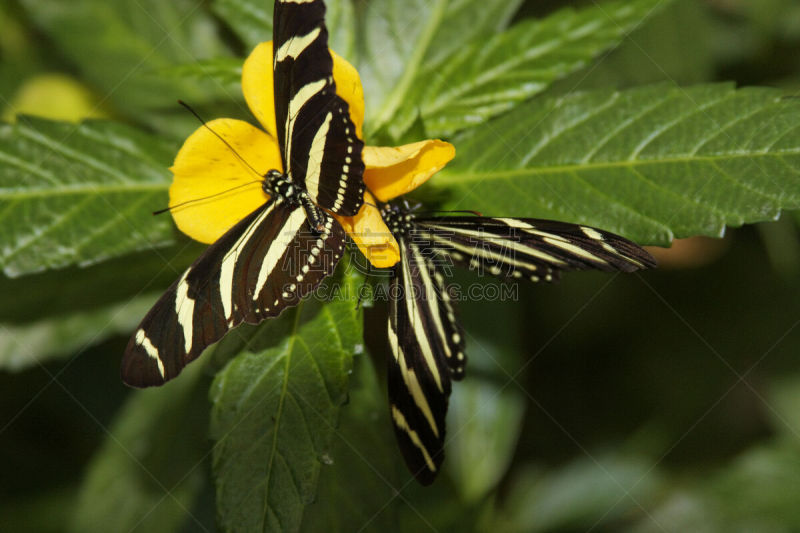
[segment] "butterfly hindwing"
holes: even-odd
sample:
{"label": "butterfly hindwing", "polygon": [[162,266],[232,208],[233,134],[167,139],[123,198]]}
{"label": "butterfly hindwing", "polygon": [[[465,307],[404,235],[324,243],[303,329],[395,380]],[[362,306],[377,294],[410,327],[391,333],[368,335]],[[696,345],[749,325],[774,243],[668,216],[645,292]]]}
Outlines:
{"label": "butterfly hindwing", "polygon": [[159,385],[176,376],[185,365],[200,355],[205,348],[222,338],[229,330],[244,321],[257,323],[266,318],[276,316],[310,292],[332,271],[342,254],[345,236],[344,231],[329,215],[325,215],[325,230],[320,234],[312,231],[302,207],[288,204],[282,201],[270,201],[246,217],[208,248],[163,295],[142,321],[129,343],[123,358],[122,377],[127,384],[139,387]]}
{"label": "butterfly hindwing", "polygon": [[444,458],[445,420],[451,388],[451,379],[461,379],[465,365],[463,332],[457,322],[453,305],[447,294],[442,275],[438,272],[435,263],[416,246],[400,237],[402,261],[393,268],[390,291],[390,313],[388,327],[391,355],[388,365],[388,387],[391,415],[398,441],[408,467],[423,485],[433,481]]}
{"label": "butterfly hindwing", "polygon": [[321,0],[303,2],[275,1],[274,53],[276,120],[284,167],[292,180],[305,188],[314,202],[335,213],[346,216],[355,216],[363,203],[363,183],[361,178],[364,170],[361,154],[363,143],[356,134],[356,128],[351,119],[347,102],[337,95],[333,74],[333,62],[327,46],[328,36],[324,21],[325,7]]}
{"label": "butterfly hindwing", "polygon": [[477,269],[496,276],[543,281],[555,281],[561,271],[592,269],[629,272],[642,268],[656,266],[653,258],[636,244],[612,233],[587,226],[547,220],[529,219],[474,217],[444,217],[416,220],[414,236],[433,250],[446,256],[459,266]]}

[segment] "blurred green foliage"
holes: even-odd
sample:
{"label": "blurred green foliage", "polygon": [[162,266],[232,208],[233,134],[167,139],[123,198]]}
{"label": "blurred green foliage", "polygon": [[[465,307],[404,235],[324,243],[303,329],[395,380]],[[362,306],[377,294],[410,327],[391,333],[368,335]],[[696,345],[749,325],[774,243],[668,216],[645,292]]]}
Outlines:
{"label": "blurred green foliage", "polygon": [[[552,286],[519,286],[516,302],[465,302],[460,309],[468,338],[468,377],[453,393],[445,471],[431,488],[417,487],[404,467],[388,421],[383,374],[385,307],[364,303],[365,354],[359,356],[357,313],[348,302],[336,314],[351,348],[322,354],[331,374],[326,389],[301,378],[294,391],[323,390],[328,395],[294,413],[300,419],[314,411],[324,432],[304,473],[302,494],[286,493],[284,530],[321,531],[797,531],[800,519],[800,215],[789,210],[777,221],[729,231],[723,241],[701,240],[673,252],[660,270],[633,275],[575,274]],[[23,101],[21,87],[42,75],[58,72],[80,88],[77,103],[116,121],[112,126],[84,125],[80,131],[90,140],[102,127],[108,146],[84,159],[85,169],[67,177],[96,176],[97,196],[109,182],[97,168],[115,163],[152,188],[136,196],[141,213],[131,215],[131,241],[150,226],[161,248],[115,241],[119,253],[74,254],[67,244],[75,227],[53,225],[60,233],[22,267],[4,261],[0,284],[0,451],[6,462],[0,472],[0,530],[17,532],[96,531],[182,531],[249,530],[219,479],[234,486],[250,472],[233,472],[225,449],[258,454],[260,447],[243,448],[263,428],[251,420],[228,442],[219,435],[242,414],[230,411],[245,386],[227,389],[225,379],[245,380],[266,356],[292,358],[271,343],[321,327],[328,336],[337,330],[316,306],[299,308],[294,331],[285,317],[244,339],[273,339],[246,349],[240,336],[226,341],[178,380],[156,391],[128,391],[121,385],[117,367],[130,330],[156,293],[167,286],[201,249],[148,216],[168,184],[169,154],[197,124],[173,102],[182,97],[207,116],[248,116],[237,83],[238,68],[263,23],[268,40],[269,6],[234,0],[162,2],[0,0],[0,105],[7,114]],[[624,26],[542,57],[553,71],[536,72],[501,98],[498,86],[459,84],[498,105],[478,105],[479,120],[488,120],[533,97],[532,107],[575,91],[610,91],[663,82],[685,86],[723,81],[783,89],[787,110],[800,83],[800,4],[795,0],[677,0],[634,29]],[[371,9],[389,2],[353,0],[332,8],[332,41],[355,56],[372,100],[373,140],[417,139],[429,131],[461,139],[492,136],[483,131],[455,134],[468,99],[449,101],[444,114],[434,105],[417,109],[401,97],[427,89],[433,103],[448,87],[408,87],[408,58],[417,54],[430,59],[412,67],[424,75],[443,61],[424,47],[406,19],[381,20]],[[628,4],[561,1],[483,2],[488,8],[477,19],[461,12],[459,25],[438,29],[441,41],[476,50],[506,22],[534,27],[569,5],[579,13]],[[3,128],[0,145],[26,127],[48,133],[50,148],[79,150],[62,123],[48,125],[40,120]],[[769,219],[798,192],[772,195],[760,215],[742,216],[752,199],[746,196],[725,223]],[[0,234],[32,227],[64,207],[35,204],[41,214],[21,208]],[[555,200],[531,194],[516,215],[570,213]],[[391,25],[396,44],[376,61],[352,35],[377,42],[383,37],[381,24]],[[597,216],[632,235],[638,226],[623,215],[578,212],[577,217]],[[570,12],[559,12],[568,34],[577,31]],[[486,282],[466,273],[457,274],[462,284]],[[490,48],[501,58],[506,45],[499,37]],[[365,31],[350,16],[358,11],[370,25]],[[464,154],[462,169],[474,167],[476,154]],[[702,233],[692,220],[679,236]],[[215,511],[219,494],[232,511]],[[720,194],[704,206],[716,214]],[[33,142],[18,154],[38,154]],[[449,4],[418,1],[415,8]]]}

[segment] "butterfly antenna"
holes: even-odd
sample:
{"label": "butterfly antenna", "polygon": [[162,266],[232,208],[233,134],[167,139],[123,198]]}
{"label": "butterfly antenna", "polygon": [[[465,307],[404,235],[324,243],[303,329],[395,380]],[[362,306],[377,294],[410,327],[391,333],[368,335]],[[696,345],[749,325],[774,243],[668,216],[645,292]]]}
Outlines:
{"label": "butterfly antenna", "polygon": [[199,120],[201,124],[227,146],[231,151],[244,165],[261,178],[264,176],[260,173],[241,156],[232,146],[232,145],[219,134],[211,128],[208,125],[204,119],[190,106],[185,102],[178,99],[178,103],[184,107]]}
{"label": "butterfly antenna", "polygon": [[158,215],[189,204],[206,200],[229,193],[232,191],[255,184],[260,184],[261,180],[255,180],[231,188],[205,197],[188,200],[172,206],[155,211],[151,214]]}

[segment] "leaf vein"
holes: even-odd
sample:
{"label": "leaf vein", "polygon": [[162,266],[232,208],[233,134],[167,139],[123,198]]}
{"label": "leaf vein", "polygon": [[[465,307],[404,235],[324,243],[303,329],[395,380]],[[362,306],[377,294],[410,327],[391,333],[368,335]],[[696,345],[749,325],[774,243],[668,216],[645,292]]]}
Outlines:
{"label": "leaf vein", "polygon": [[[609,107],[613,105],[619,97],[619,93],[614,93],[612,97],[603,105],[598,107],[587,113],[578,120],[565,125],[564,127],[557,130],[551,135],[543,139],[544,142],[536,144],[530,152],[520,160],[520,165],[526,165],[544,149],[551,145],[553,141],[557,139],[570,131],[574,130],[579,125],[587,122]],[[564,101],[562,100],[559,105],[563,105]],[[525,139],[520,139],[519,144]]]}
{"label": "leaf vein", "polygon": [[[734,116],[729,122],[724,125],[719,125],[714,120],[714,127],[709,135],[701,140],[689,153],[694,154],[698,153],[706,145],[716,138],[722,135],[727,135],[727,131],[750,117],[763,111],[762,106],[749,112],[743,116]],[[723,99],[718,102],[721,103],[725,100]]]}
{"label": "leaf vein", "polygon": [[8,251],[4,258],[4,262],[8,263],[11,258],[19,254],[19,252],[29,247],[59,227],[65,222],[80,212],[86,203],[94,199],[90,197],[86,197],[66,211],[62,212],[59,216],[49,222],[49,225],[41,231],[34,231],[27,240],[24,240],[15,247]]}

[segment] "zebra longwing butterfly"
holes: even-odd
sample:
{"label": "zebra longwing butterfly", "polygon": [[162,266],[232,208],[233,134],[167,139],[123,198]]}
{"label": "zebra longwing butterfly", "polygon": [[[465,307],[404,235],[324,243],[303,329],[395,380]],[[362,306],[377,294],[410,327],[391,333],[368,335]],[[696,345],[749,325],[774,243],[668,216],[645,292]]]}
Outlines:
{"label": "zebra longwing butterfly", "polygon": [[455,303],[448,293],[440,260],[456,266],[477,269],[508,280],[556,281],[562,271],[593,269],[628,272],[655,266],[655,260],[639,246],[617,235],[591,227],[548,220],[473,216],[417,217],[398,206],[386,204],[380,212],[399,244],[401,261],[393,267],[389,293],[390,299],[388,334],[391,355],[388,365],[388,388],[391,416],[400,448],[409,469],[420,483],[427,485],[434,480],[444,459],[445,421],[452,380],[463,379],[466,362],[464,333],[456,317]]}
{"label": "zebra longwing butterfly", "polygon": [[241,322],[255,323],[276,316],[312,291],[333,270],[343,252],[345,231],[326,210],[345,216],[356,215],[364,200],[362,145],[350,116],[348,104],[336,94],[332,59],[327,46],[328,35],[324,21],[325,7],[323,0],[298,1],[276,0],[274,8],[273,45],[274,100],[278,138],[285,175],[275,169],[265,173],[262,188],[271,198],[212,244],[173,284],[146,315],[129,342],[122,363],[122,378],[126,384],[139,387],[159,385],[176,376],[185,365]]}

